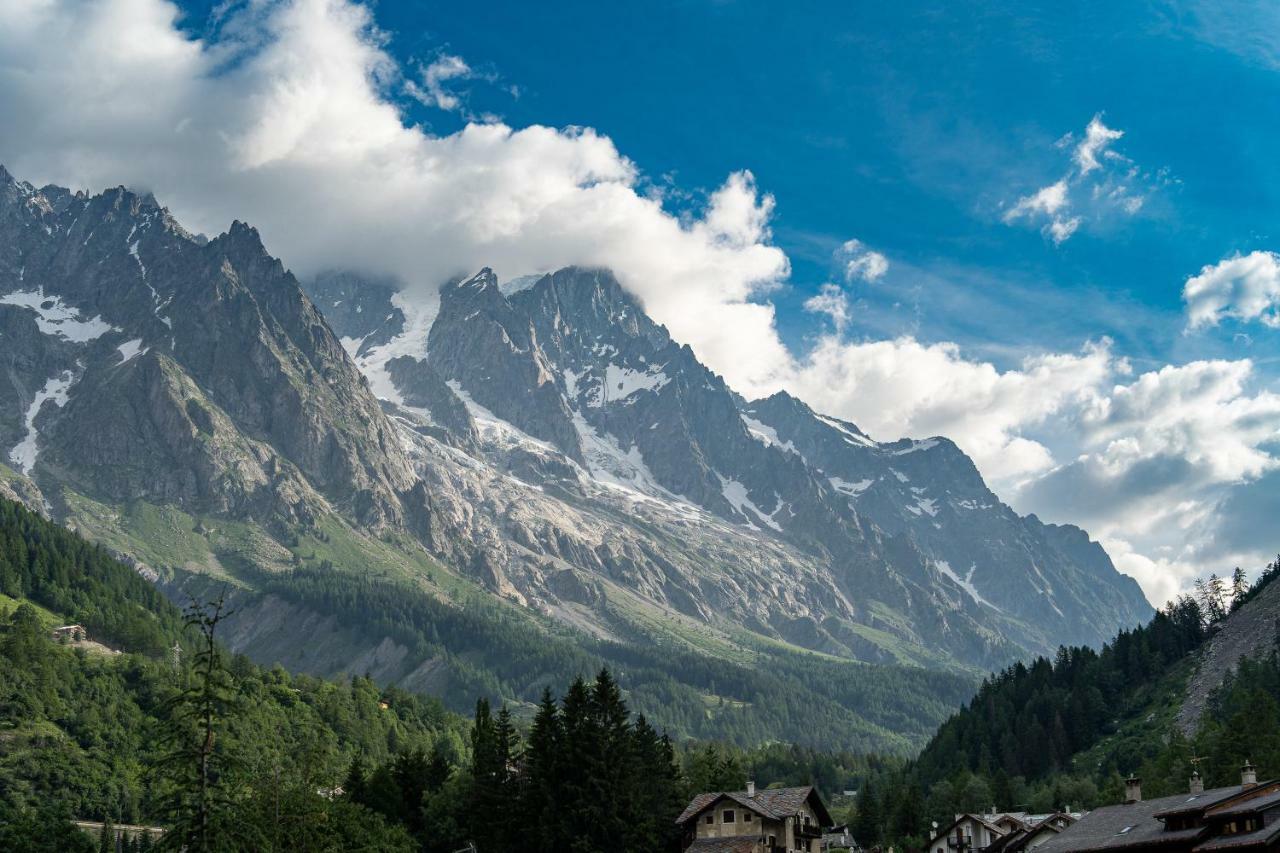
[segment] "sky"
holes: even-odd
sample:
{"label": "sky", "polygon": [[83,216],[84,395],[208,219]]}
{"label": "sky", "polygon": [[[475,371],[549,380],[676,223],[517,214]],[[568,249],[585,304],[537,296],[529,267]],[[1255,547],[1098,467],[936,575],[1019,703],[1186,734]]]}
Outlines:
{"label": "sky", "polygon": [[217,234],[238,218],[259,226],[269,249],[302,275],[335,266],[395,277],[424,302],[445,278],[489,265],[505,279],[574,263],[610,266],[659,321],[748,398],[783,389],[884,439],[945,434],[971,454],[997,493],[1020,511],[1085,527],[1158,605],[1210,572],[1257,571],[1280,547],[1271,532],[1280,507],[1280,33],[1280,6],[1259,0],[1042,3],[791,2],[684,0],[638,4],[491,2],[483,4],[293,0],[176,4],[162,0],[6,0],[0,3],[0,162],[21,178],[95,190],[119,184],[152,191],[191,229]]}

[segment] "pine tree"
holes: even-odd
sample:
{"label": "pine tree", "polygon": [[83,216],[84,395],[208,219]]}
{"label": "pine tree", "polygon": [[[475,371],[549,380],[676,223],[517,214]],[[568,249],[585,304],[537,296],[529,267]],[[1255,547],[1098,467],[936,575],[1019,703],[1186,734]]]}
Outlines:
{"label": "pine tree", "polygon": [[561,782],[560,756],[563,749],[564,732],[560,712],[550,688],[545,688],[530,730],[527,747],[525,751],[521,785],[524,825],[529,828],[529,843],[534,853],[552,853],[563,848],[566,840],[559,833],[555,816],[556,794]]}
{"label": "pine tree", "polygon": [[231,810],[228,775],[237,763],[225,748],[222,738],[238,708],[235,686],[217,639],[217,628],[229,614],[222,594],[210,603],[192,601],[185,611],[186,627],[198,633],[199,643],[187,683],[166,701],[163,708],[168,723],[161,769],[167,772],[175,789],[170,814],[172,827],[163,840],[166,847],[198,853],[235,849],[237,831],[245,826],[228,818]]}
{"label": "pine tree", "polygon": [[1247,578],[1243,569],[1237,566],[1233,571],[1231,593],[1231,607],[1232,612],[1243,604],[1248,592],[1248,585]]}

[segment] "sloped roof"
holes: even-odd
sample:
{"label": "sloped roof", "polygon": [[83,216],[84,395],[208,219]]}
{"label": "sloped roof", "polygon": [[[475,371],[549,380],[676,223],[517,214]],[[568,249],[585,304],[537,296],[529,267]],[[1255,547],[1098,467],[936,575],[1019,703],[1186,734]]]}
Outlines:
{"label": "sloped roof", "polygon": [[1207,832],[1206,826],[1167,832],[1157,815],[1177,814],[1192,810],[1199,811],[1240,794],[1242,788],[1235,786],[1209,790],[1197,795],[1184,794],[1095,809],[1036,849],[1042,853],[1055,851],[1114,850],[1160,846],[1164,844],[1188,844]]}
{"label": "sloped roof", "polygon": [[1265,826],[1253,832],[1226,836],[1220,836],[1208,839],[1194,848],[1193,853],[1209,853],[1209,851],[1222,851],[1242,849],[1257,847],[1264,849],[1273,849],[1269,846],[1280,836],[1280,825],[1274,824]]}
{"label": "sloped roof", "polygon": [[1206,816],[1213,818],[1223,818],[1256,813],[1280,806],[1280,789],[1267,793],[1262,793],[1258,796],[1242,799],[1233,799],[1211,808],[1206,811]]}
{"label": "sloped roof", "polygon": [[938,831],[929,842],[931,845],[938,840],[946,836],[958,825],[967,820],[971,820],[983,825],[989,829],[995,835],[1001,835],[1002,831],[992,822],[988,820],[983,816],[976,814],[967,813],[959,815],[949,824],[944,828]]}
{"label": "sloped roof", "polygon": [[754,797],[749,797],[745,791],[704,793],[696,795],[676,820],[676,824],[683,824],[721,799],[727,798],[764,817],[777,820],[794,815],[807,801],[814,810],[822,827],[833,824],[831,816],[812,785],[788,788],[757,789]]}
{"label": "sloped roof", "polygon": [[1200,793],[1186,793],[1158,799],[1150,802],[1164,804],[1153,813],[1154,818],[1160,819],[1175,816],[1201,813],[1217,804],[1230,800],[1256,788],[1245,789],[1238,785],[1207,790]]}

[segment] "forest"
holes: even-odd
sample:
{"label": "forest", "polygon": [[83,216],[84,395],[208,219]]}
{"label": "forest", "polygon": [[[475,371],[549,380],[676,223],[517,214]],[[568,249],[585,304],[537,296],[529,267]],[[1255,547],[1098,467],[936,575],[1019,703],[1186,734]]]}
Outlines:
{"label": "forest", "polygon": [[918,758],[867,774],[852,813],[855,837],[865,844],[893,844],[910,849],[924,845],[933,821],[943,825],[959,812],[999,809],[1042,813],[1066,808],[1085,809],[1120,801],[1124,777],[1134,772],[1143,779],[1144,796],[1159,797],[1186,790],[1191,771],[1198,768],[1208,786],[1232,784],[1246,758],[1258,765],[1260,776],[1280,776],[1280,647],[1240,665],[1211,696],[1199,729],[1189,738],[1171,723],[1195,652],[1222,621],[1280,576],[1279,556],[1250,585],[1238,568],[1229,583],[1214,576],[1160,610],[1147,625],[1123,632],[1099,651],[1083,647],[1061,648],[1053,660],[1039,658],[1029,664],[1018,663],[985,680],[971,701],[942,725]]}
{"label": "forest", "polygon": [[920,747],[951,710],[972,695],[976,677],[915,667],[873,665],[772,648],[759,650],[750,661],[724,659],[671,644],[658,645],[643,636],[625,644],[566,635],[564,627],[538,621],[486,596],[447,603],[410,585],[316,566],[301,566],[287,576],[254,577],[255,587],[313,611],[338,617],[374,638],[390,637],[410,649],[415,657],[439,659],[449,674],[449,695],[468,698],[449,707],[460,713],[469,713],[471,697],[484,696],[496,705],[504,701],[533,708],[547,684],[568,684],[575,676],[609,667],[636,710],[644,713],[654,725],[681,739],[722,740],[746,747],[774,739],[825,749],[855,749],[906,755]]}
{"label": "forest", "polygon": [[[530,719],[481,695],[469,720],[438,703],[359,677],[329,682],[255,664],[222,648],[216,632],[228,613],[222,600],[195,601],[181,612],[144,579],[102,549],[18,506],[0,502],[0,847],[7,851],[94,851],[101,845],[69,823],[74,819],[165,827],[164,848],[193,850],[454,851],[474,842],[479,850],[506,850],[516,831],[538,850],[654,851],[673,847],[676,817],[694,791],[744,787],[748,776],[791,785],[816,781],[832,792],[893,761],[777,744],[748,750],[728,743],[674,742],[663,730],[630,709],[624,691],[607,669],[570,681],[558,701],[546,686]],[[92,643],[55,638],[52,629],[65,620],[85,626]],[[129,852],[151,848],[150,839],[130,840]]]}

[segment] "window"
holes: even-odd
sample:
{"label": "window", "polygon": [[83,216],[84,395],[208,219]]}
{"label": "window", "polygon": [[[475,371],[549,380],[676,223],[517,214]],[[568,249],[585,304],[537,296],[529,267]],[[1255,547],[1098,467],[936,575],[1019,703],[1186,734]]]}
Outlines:
{"label": "window", "polygon": [[714,813],[708,813],[705,818],[705,824],[714,824]]}
{"label": "window", "polygon": [[753,813],[749,811],[744,812],[744,822],[749,823],[753,821]]}
{"label": "window", "polygon": [[731,809],[727,809],[723,811],[722,823],[735,823],[735,811]]}

